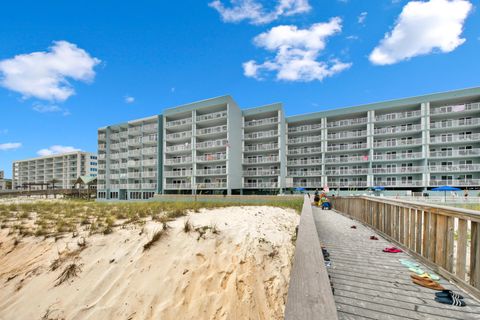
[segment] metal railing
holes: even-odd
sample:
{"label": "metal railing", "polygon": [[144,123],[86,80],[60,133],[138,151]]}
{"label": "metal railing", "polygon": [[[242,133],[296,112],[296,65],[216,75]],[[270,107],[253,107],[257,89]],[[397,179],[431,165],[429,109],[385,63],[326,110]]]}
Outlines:
{"label": "metal railing", "polygon": [[453,120],[435,121],[430,123],[430,128],[433,129],[453,128],[454,127],[473,126],[480,125],[480,118],[474,118],[470,119],[459,119]]}
{"label": "metal railing", "polygon": [[215,168],[211,169],[197,169],[196,171],[196,175],[199,176],[203,176],[222,175],[226,175],[227,173],[226,168]]}
{"label": "metal railing", "polygon": [[187,151],[191,151],[192,149],[192,145],[190,144],[182,144],[180,145],[168,146],[165,148],[166,152]]}
{"label": "metal railing", "polygon": [[164,177],[168,178],[171,177],[187,177],[192,176],[193,172],[191,169],[189,170],[184,170],[168,171],[164,171]]}
{"label": "metal railing", "polygon": [[268,176],[277,176],[280,174],[280,170],[276,169],[260,169],[258,170],[244,170],[243,172],[243,176],[245,177],[249,177]]}
{"label": "metal railing", "polygon": [[316,153],[321,153],[322,151],[320,147],[309,147],[305,148],[296,148],[288,149],[287,152],[288,155],[306,155]]}
{"label": "metal railing", "polygon": [[244,164],[255,164],[266,163],[279,162],[279,157],[277,156],[265,156],[267,157],[248,158],[244,158],[243,161]]}
{"label": "metal railing", "polygon": [[227,111],[218,111],[220,112],[216,112],[203,115],[199,115],[196,117],[196,121],[198,122],[210,120],[224,118],[228,117],[227,116]]}
{"label": "metal railing", "polygon": [[422,173],[426,169],[422,166],[412,166],[410,167],[406,166],[404,167],[400,166],[396,166],[396,167],[376,168],[372,168],[372,173],[375,174],[392,174],[413,173]]}
{"label": "metal railing", "polygon": [[430,139],[430,143],[434,144],[435,143],[440,143],[461,142],[465,142],[480,141],[480,133],[473,133],[469,134],[463,134],[449,135],[445,135],[431,136]]}
{"label": "metal railing", "polygon": [[420,117],[421,115],[421,110],[416,110],[414,111],[410,111],[402,112],[392,113],[381,115],[375,117],[375,121],[385,121],[402,119],[406,119]]}
{"label": "metal railing", "polygon": [[363,149],[367,148],[367,144],[365,143],[358,143],[356,144],[349,144],[331,145],[327,146],[327,152],[337,151],[354,150]]}
{"label": "metal railing", "polygon": [[193,162],[192,161],[192,157],[188,156],[189,157],[181,157],[169,159],[165,159],[165,165],[185,164]]}
{"label": "metal railing", "polygon": [[316,135],[318,136],[304,136],[293,138],[289,138],[288,141],[289,144],[297,144],[315,142],[319,142],[322,140],[321,135]]}
{"label": "metal railing", "polygon": [[166,140],[175,140],[184,139],[192,137],[192,132],[190,131],[183,131],[185,132],[181,132],[168,134],[165,136]]}
{"label": "metal railing", "polygon": [[381,128],[375,128],[374,130],[374,134],[391,134],[400,133],[411,132],[420,131],[421,129],[421,124],[416,124],[414,125],[396,126]]}
{"label": "metal railing", "polygon": [[362,130],[358,131],[349,131],[333,133],[328,133],[328,135],[327,136],[329,140],[335,140],[349,138],[355,138],[366,137],[367,135],[367,131],[365,130]]}
{"label": "metal railing", "polygon": [[278,182],[262,182],[250,183],[244,182],[243,185],[244,188],[278,188]]}
{"label": "metal railing", "polygon": [[368,118],[366,117],[360,117],[362,118],[347,119],[343,120],[339,120],[331,122],[327,122],[327,128],[343,127],[348,126],[354,125],[365,124],[368,122]]}
{"label": "metal railing", "polygon": [[227,188],[227,183],[225,182],[211,182],[207,183],[196,183],[196,188],[199,189],[212,189]]}
{"label": "metal railing", "polygon": [[191,189],[192,185],[191,183],[166,183],[165,185],[165,189],[177,190],[184,189]]}
{"label": "metal railing", "polygon": [[429,171],[432,172],[465,172],[476,171],[480,171],[480,164],[454,164],[456,165],[440,166],[436,166],[432,165],[429,167]]}
{"label": "metal railing", "polygon": [[336,169],[330,170],[332,169],[328,169],[325,171],[325,175],[365,175],[369,173],[369,169],[367,168],[362,168],[360,169],[343,169],[345,170]]}
{"label": "metal railing", "polygon": [[266,138],[275,137],[278,135],[278,131],[276,130],[271,130],[267,131],[262,131],[249,133],[245,133],[243,136],[243,137],[245,140],[250,139],[257,139]]}
{"label": "metal railing", "polygon": [[277,150],[279,147],[278,143],[270,143],[266,144],[262,144],[250,145],[244,146],[243,151],[246,152],[265,151]]}
{"label": "metal railing", "polygon": [[446,180],[430,180],[430,185],[433,186],[454,186],[458,187],[473,186],[479,186],[480,184],[480,179],[450,179]]}
{"label": "metal railing", "polygon": [[288,166],[305,165],[321,165],[322,163],[322,159],[296,159],[292,160],[288,160],[287,164]]}
{"label": "metal railing", "polygon": [[196,160],[198,162],[206,162],[213,161],[226,160],[227,158],[227,157],[226,153],[216,153],[218,154],[214,154],[198,156],[197,155]]}
{"label": "metal railing", "polygon": [[165,126],[168,128],[174,127],[176,126],[187,125],[192,123],[192,118],[186,118],[184,119],[174,120],[166,122]]}
{"label": "metal railing", "polygon": [[409,153],[408,152],[404,153],[386,154],[374,154],[373,157],[373,161],[393,160],[412,159],[419,159],[423,158],[422,152],[413,152]]}
{"label": "metal railing", "polygon": [[269,124],[273,124],[278,123],[278,117],[270,117],[272,118],[268,118],[262,119],[246,121],[244,124],[244,127],[253,127],[265,125]]}
{"label": "metal railing", "polygon": [[309,125],[304,125],[298,126],[288,127],[288,132],[291,133],[307,132],[317,130],[323,129],[321,124],[311,124]]}
{"label": "metal railing", "polygon": [[227,125],[221,125],[223,126],[218,126],[206,128],[198,129],[196,130],[196,134],[199,135],[203,135],[214,134],[223,133],[227,132]]}
{"label": "metal railing", "polygon": [[420,138],[417,138],[413,139],[408,139],[388,140],[378,140],[374,141],[374,148],[389,147],[405,146],[420,145],[422,144],[422,139]]}
{"label": "metal railing", "polygon": [[344,163],[363,162],[367,162],[369,161],[369,157],[366,155],[364,156],[359,156],[339,157],[326,157],[325,159],[325,163],[330,163],[328,164],[335,163]]}
{"label": "metal railing", "polygon": [[322,171],[320,170],[311,170],[307,171],[301,170],[294,171],[296,170],[290,170],[287,175],[293,177],[315,177],[322,176]]}
{"label": "metal railing", "polygon": [[474,156],[479,156],[480,154],[480,148],[476,148],[472,149],[459,149],[443,151],[430,151],[428,155],[432,158],[444,158],[453,157]]}
{"label": "metal railing", "polygon": [[431,108],[430,113],[435,115],[436,114],[442,114],[455,112],[476,111],[480,111],[480,103],[476,102],[477,103],[472,103],[460,105],[443,106],[441,107]]}
{"label": "metal railing", "polygon": [[226,139],[217,139],[219,140],[203,141],[205,142],[196,143],[196,148],[199,149],[205,149],[212,148],[223,147],[227,146],[228,142],[228,140]]}

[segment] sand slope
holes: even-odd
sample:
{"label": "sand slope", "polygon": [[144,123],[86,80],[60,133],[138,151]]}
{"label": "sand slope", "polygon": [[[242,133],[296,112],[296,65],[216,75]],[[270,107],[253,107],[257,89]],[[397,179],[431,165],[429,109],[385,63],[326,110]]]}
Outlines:
{"label": "sand slope", "polygon": [[[170,223],[168,234],[149,250],[144,251],[143,246],[161,226],[157,223],[149,221],[143,228],[131,225],[116,228],[115,233],[108,235],[96,235],[86,238],[87,245],[83,250],[76,245],[80,237],[57,240],[28,237],[14,247],[14,240],[7,235],[8,229],[0,230],[0,319],[96,319],[282,319],[287,291],[293,248],[291,241],[299,216],[291,210],[267,207],[237,207],[197,212]],[[189,219],[194,226],[217,226],[218,234],[208,231],[200,240],[198,232],[184,233],[183,228],[185,219]],[[75,263],[79,268],[77,276],[57,286],[57,279],[70,263]],[[51,271],[51,263],[61,255],[65,261],[55,270]]]}

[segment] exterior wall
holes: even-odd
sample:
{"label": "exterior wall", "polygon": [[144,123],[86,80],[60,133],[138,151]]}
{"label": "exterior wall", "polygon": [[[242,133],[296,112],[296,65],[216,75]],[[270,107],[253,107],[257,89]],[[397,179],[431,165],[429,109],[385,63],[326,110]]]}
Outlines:
{"label": "exterior wall", "polygon": [[[97,155],[92,153],[77,151],[79,152],[73,152],[30,159],[13,162],[13,188],[28,188],[27,184],[45,184],[49,183],[53,180],[59,180],[55,184],[55,188],[72,188],[78,177],[86,175],[97,176]],[[28,187],[33,190],[45,188],[47,186],[35,185]]]}

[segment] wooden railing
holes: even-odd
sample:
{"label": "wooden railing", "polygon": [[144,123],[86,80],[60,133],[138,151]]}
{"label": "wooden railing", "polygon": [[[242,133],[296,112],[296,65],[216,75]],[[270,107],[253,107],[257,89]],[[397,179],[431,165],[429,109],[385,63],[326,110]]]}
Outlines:
{"label": "wooden railing", "polygon": [[297,236],[293,265],[290,278],[285,314],[285,320],[312,320],[316,319],[331,320],[338,320],[337,311],[330,285],[328,276],[323,257],[318,235],[313,216],[311,204],[309,197],[305,195]]}
{"label": "wooden railing", "polygon": [[480,298],[480,213],[477,211],[416,202],[368,197],[336,197],[332,199],[333,208],[375,229],[384,236],[388,238],[443,276],[478,298]]}

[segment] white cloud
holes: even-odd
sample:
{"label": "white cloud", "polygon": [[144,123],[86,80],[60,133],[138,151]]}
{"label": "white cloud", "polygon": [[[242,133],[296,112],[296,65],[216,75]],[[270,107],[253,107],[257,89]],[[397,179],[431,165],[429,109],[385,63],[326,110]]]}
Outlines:
{"label": "white cloud", "polygon": [[368,14],[368,12],[363,12],[358,16],[357,20],[359,24],[364,24]]}
{"label": "white cloud", "polygon": [[71,79],[86,82],[92,81],[95,76],[94,68],[101,60],[92,57],[84,50],[79,48],[74,44],[64,41],[55,41],[48,51],[17,55],[13,58],[0,61],[0,85],[10,90],[21,93],[25,99],[32,97],[44,100],[55,101],[64,101],[75,93],[74,89],[67,79]]}
{"label": "white cloud", "polygon": [[21,147],[23,145],[20,143],[15,143],[9,142],[11,143],[6,143],[0,144],[0,151],[16,150],[17,149]]}
{"label": "white cloud", "polygon": [[340,32],[342,27],[342,22],[340,18],[336,17],[327,22],[314,24],[308,29],[298,29],[296,26],[288,25],[277,26],[266,32],[261,34],[254,38],[254,45],[276,53],[275,57],[260,64],[253,60],[248,61],[243,64],[244,74],[246,76],[258,79],[262,79],[262,72],[276,72],[276,78],[279,80],[294,81],[306,81],[321,80],[349,68],[352,63],[344,63],[334,58],[327,61],[317,61],[318,57],[325,48],[327,38]]}
{"label": "white cloud", "polygon": [[379,44],[372,52],[369,57],[371,62],[378,65],[387,65],[396,63],[420,55],[424,55],[437,51],[445,53],[451,52],[466,41],[464,38],[460,38],[463,29],[463,25],[472,7],[471,2],[464,0],[431,0],[426,2],[420,1],[411,1],[405,5],[392,31],[386,34]]}
{"label": "white cloud", "polygon": [[66,153],[71,152],[77,151],[81,151],[80,149],[69,146],[54,145],[48,148],[39,150],[37,153],[38,155],[43,156],[58,154]]}
{"label": "white cloud", "polygon": [[215,0],[209,3],[209,6],[218,11],[224,22],[238,22],[246,20],[253,24],[264,24],[269,23],[283,16],[289,16],[308,12],[312,9],[309,4],[309,0],[276,0],[274,8],[266,8],[261,2],[271,2],[273,1],[245,0],[230,0],[230,6],[226,7],[221,0]]}
{"label": "white cloud", "polygon": [[131,96],[125,96],[124,99],[125,103],[130,104],[135,102],[135,98]]}
{"label": "white cloud", "polygon": [[62,108],[57,105],[46,105],[38,103],[34,103],[32,109],[40,113],[62,113],[63,116],[67,116],[71,114],[68,109],[66,109]]}

